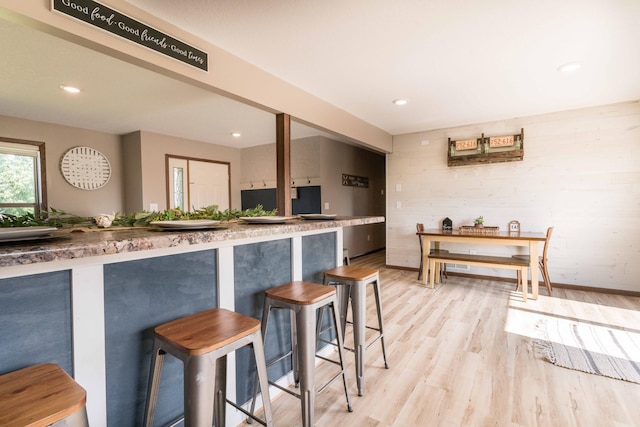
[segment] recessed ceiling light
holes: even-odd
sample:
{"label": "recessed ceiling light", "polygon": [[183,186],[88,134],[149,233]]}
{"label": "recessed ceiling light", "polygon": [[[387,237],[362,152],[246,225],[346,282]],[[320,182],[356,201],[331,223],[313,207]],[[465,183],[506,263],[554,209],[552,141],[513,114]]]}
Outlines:
{"label": "recessed ceiling light", "polygon": [[407,99],[400,98],[392,100],[392,103],[399,106],[405,105],[409,102],[408,101]]}
{"label": "recessed ceiling light", "polygon": [[60,88],[65,91],[69,93],[80,93],[81,91],[79,88],[73,87],[72,86],[60,85]]}
{"label": "recessed ceiling light", "polygon": [[572,62],[564,64],[557,68],[558,71],[563,72],[572,72],[576,71],[581,68],[580,64],[576,62]]}
{"label": "recessed ceiling light", "polygon": [[232,135],[232,136],[237,138],[241,136],[241,133],[239,132],[234,132],[230,134]]}

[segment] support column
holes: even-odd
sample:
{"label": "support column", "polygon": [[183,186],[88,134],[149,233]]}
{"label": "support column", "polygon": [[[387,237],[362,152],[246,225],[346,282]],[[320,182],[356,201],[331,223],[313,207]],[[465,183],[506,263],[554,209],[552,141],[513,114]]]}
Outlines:
{"label": "support column", "polygon": [[276,135],[277,157],[277,203],[278,215],[285,216],[292,216],[292,209],[290,192],[291,184],[291,169],[290,160],[291,158],[290,145],[291,128],[290,123],[290,115],[284,113],[276,114]]}

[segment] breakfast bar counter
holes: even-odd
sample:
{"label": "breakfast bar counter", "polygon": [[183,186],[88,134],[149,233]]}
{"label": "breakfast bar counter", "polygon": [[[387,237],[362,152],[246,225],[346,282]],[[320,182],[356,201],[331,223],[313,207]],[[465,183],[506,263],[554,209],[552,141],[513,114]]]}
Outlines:
{"label": "breakfast bar counter", "polygon": [[344,227],[384,222],[384,217],[336,217],[332,220],[290,220],[280,224],[249,224],[238,221],[223,222],[209,229],[197,230],[161,229],[157,227],[121,227],[94,229],[76,228],[55,231],[49,239],[0,244],[0,277],[5,277],[10,273],[1,267],[8,267],[54,261],[60,261],[99,256],[123,254],[180,247],[184,249],[189,246],[205,244],[212,244],[216,246],[234,245],[249,239],[270,239],[277,235],[281,235],[310,232],[315,233]]}
{"label": "breakfast bar counter", "polygon": [[[343,228],[384,222],[384,217],[337,217],[330,220],[291,220],[281,224],[246,224],[241,221],[221,223],[212,229],[171,231],[150,227],[75,231],[58,230],[46,239],[0,244],[0,374],[38,363],[57,363],[87,390],[87,411],[92,426],[139,426],[142,422],[154,326],[211,307],[225,308],[260,319],[264,290],[295,279],[322,283],[322,272],[342,264]],[[182,366],[176,359],[167,358],[163,368],[163,385],[158,400],[156,419],[165,426],[182,415]],[[250,350],[240,350],[228,360],[227,392],[239,402],[246,402],[252,397],[254,368]],[[280,353],[289,343],[268,336],[264,343],[267,356]],[[243,419],[242,413],[227,410],[227,425],[238,425]],[[272,374],[285,378],[292,369],[286,360]],[[284,316],[278,320],[287,331],[289,319]]]}

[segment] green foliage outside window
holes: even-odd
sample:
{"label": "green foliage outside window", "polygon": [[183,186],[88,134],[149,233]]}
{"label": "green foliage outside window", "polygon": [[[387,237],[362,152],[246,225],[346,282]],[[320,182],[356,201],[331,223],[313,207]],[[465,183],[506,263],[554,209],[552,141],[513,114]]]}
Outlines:
{"label": "green foliage outside window", "polygon": [[2,212],[17,215],[22,215],[35,212],[33,207],[2,207],[2,204],[36,204],[36,188],[34,168],[34,158],[29,156],[23,156],[11,154],[0,153],[0,208]]}

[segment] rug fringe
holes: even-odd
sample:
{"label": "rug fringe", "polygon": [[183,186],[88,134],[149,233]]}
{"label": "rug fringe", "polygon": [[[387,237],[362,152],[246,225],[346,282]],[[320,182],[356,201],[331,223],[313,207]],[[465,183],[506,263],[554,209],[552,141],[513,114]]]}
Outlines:
{"label": "rug fringe", "polygon": [[548,336],[546,328],[546,319],[539,319],[535,325],[535,329],[537,330],[538,338],[534,339],[533,342],[534,349],[537,355],[553,364],[556,362],[556,357],[550,342]]}
{"label": "rug fringe", "polygon": [[532,342],[536,356],[548,361],[556,366],[640,384],[640,364],[637,357],[640,346],[640,334],[562,319],[541,319],[535,323],[536,333],[533,337]]}

